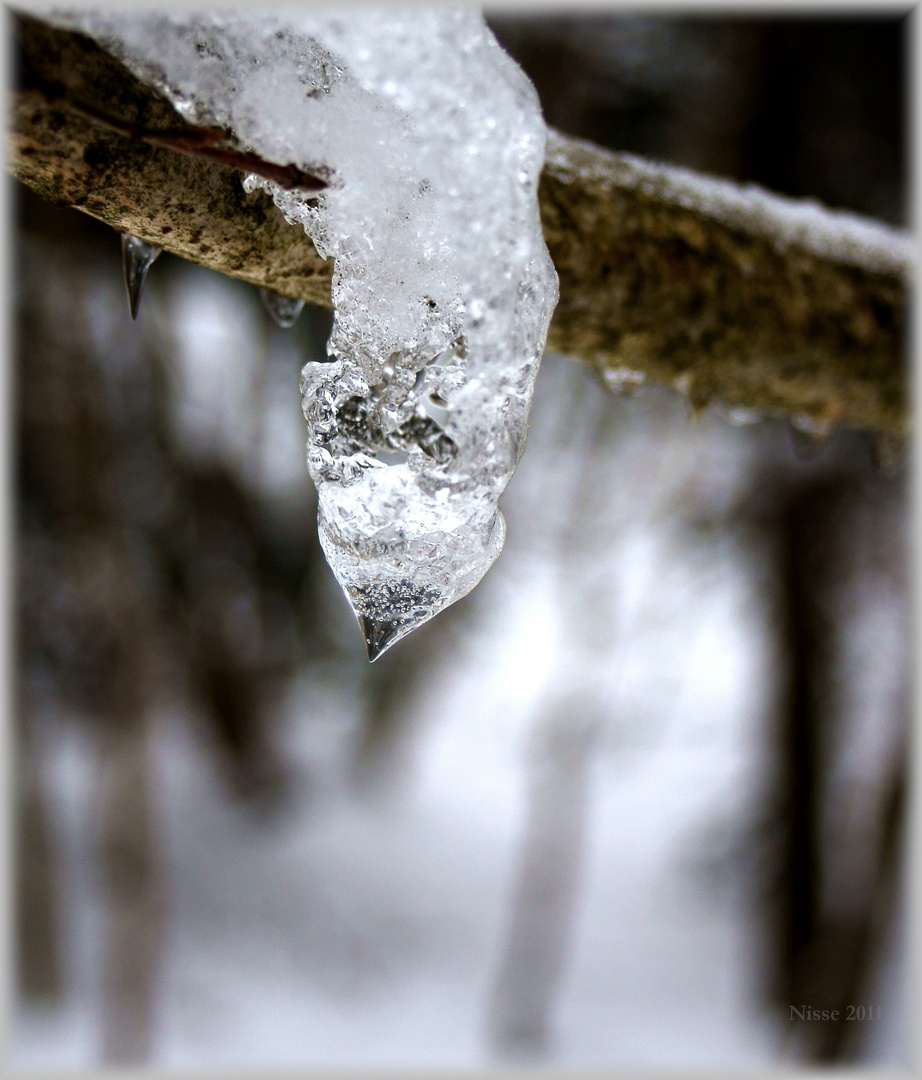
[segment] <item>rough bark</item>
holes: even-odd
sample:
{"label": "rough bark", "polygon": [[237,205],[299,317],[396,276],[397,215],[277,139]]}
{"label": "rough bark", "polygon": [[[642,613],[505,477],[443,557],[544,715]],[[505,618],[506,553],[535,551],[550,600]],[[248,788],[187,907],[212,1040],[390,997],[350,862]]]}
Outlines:
{"label": "rough bark", "polygon": [[900,436],[908,434],[905,346],[907,297],[911,263],[909,239],[897,231],[746,188],[613,154],[553,135],[540,188],[545,236],[560,277],[561,295],[549,336],[551,346],[596,364],[611,380],[635,372],[682,388],[697,408],[711,401],[800,417],[817,429],[843,422]]}
{"label": "rough bark", "polygon": [[264,193],[245,194],[240,170],[124,136],[85,115],[72,101],[91,103],[96,109],[141,128],[180,131],[190,127],[162,100],[87,37],[51,28],[36,19],[15,17],[18,42],[18,88],[10,95],[11,121],[7,166],[12,175],[55,204],[71,206],[191,261],[258,285],[329,307],[332,263],[322,261],[304,231],[289,224]]}
{"label": "rough bark", "polygon": [[[793,417],[818,433],[839,422],[904,438],[909,431],[906,349],[906,313],[913,250],[907,234],[871,222],[617,154],[553,133],[539,191],[545,236],[560,277],[561,298],[550,330],[549,346],[595,365],[613,388],[646,378],[679,386],[698,409],[711,401]],[[301,229],[287,223],[264,194],[245,195],[239,170],[127,136],[98,121],[101,114],[143,131],[194,132],[170,107],[89,39],[16,15],[18,81],[12,94],[8,170],[48,200],[73,207],[201,265],[312,303],[330,306],[331,261],[322,261]]]}

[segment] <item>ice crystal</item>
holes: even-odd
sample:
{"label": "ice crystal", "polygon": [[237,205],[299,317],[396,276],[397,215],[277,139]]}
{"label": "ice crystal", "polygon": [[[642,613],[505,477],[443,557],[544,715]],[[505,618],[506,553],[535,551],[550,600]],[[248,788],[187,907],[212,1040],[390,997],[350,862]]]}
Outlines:
{"label": "ice crystal", "polygon": [[303,226],[323,257],[334,257],[331,363],[307,363],[302,377],[303,409],[309,425],[308,464],[318,489],[320,537],[328,562],[353,606],[372,658],[475,586],[500,552],[506,527],[497,503],[523,450],[532,389],[558,287],[541,231],[536,192],[547,137],[534,89],[474,12],[441,10],[401,12],[352,9],[347,16],[284,13],[188,15],[58,12],[59,21],[93,35],[194,123],[223,126],[243,149],[326,176],[330,186],[320,194],[288,190],[254,175],[244,185],[268,191],[288,219]]}

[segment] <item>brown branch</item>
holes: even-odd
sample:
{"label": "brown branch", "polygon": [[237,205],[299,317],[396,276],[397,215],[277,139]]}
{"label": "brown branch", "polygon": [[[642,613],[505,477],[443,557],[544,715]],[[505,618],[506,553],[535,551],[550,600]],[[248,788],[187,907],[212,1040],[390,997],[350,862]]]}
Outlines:
{"label": "brown branch", "polygon": [[128,138],[138,140],[189,156],[221,164],[271,180],[287,190],[295,189],[317,193],[328,187],[326,180],[316,173],[303,170],[291,163],[282,165],[267,161],[258,155],[215,144],[229,140],[230,134],[222,128],[188,125],[181,129],[161,130],[148,128],[124,121],[91,104],[72,95],[62,84],[45,81],[33,71],[20,84],[19,90],[35,90],[42,94],[48,105],[65,104],[74,112]]}
{"label": "brown branch", "polygon": [[[904,233],[814,206],[619,155],[552,133],[539,193],[545,236],[560,277],[561,298],[550,330],[549,346],[593,364],[611,385],[641,377],[681,387],[698,409],[712,400],[773,414],[799,416],[819,427],[841,423],[905,437],[909,429],[905,336],[911,267],[910,240]],[[20,88],[12,94],[8,170],[44,197],[76,208],[195,262],[286,295],[329,306],[332,265],[321,260],[302,230],[288,224],[265,195],[245,196],[237,172],[224,162],[201,160],[104,127],[72,104],[76,100],[139,130],[175,132],[183,127],[173,109],[88,38],[18,16]],[[50,104],[28,79],[37,78],[66,87],[66,99]]]}

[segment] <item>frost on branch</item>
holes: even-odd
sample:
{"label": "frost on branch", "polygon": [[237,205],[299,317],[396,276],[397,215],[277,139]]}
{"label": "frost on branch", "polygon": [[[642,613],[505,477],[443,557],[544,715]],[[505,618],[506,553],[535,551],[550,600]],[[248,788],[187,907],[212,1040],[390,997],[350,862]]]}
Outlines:
{"label": "frost on branch", "polygon": [[556,276],[542,236],[536,195],[546,135],[534,89],[474,12],[421,11],[405,14],[351,10],[347,16],[230,14],[168,16],[107,12],[56,12],[54,22],[90,34],[195,124],[225,128],[240,149],[326,177],[329,186],[321,194],[287,189],[252,175],[245,186],[268,190],[289,220],[304,226],[322,256],[335,259],[332,292],[335,318],[327,363],[308,363],[302,377],[303,407],[309,425],[308,464],[319,491],[319,531],[326,556],[361,623],[371,659],[476,585],[500,552],[506,528],[497,503],[523,450],[532,388],[557,294]]}

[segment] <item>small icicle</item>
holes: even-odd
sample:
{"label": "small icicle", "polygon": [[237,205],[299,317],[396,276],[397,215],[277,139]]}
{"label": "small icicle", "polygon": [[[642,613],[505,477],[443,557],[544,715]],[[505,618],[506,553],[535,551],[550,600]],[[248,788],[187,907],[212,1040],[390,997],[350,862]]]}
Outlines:
{"label": "small icicle", "polygon": [[304,301],[284,296],[274,291],[260,287],[259,292],[264,305],[272,318],[279,326],[286,329],[292,327],[298,319],[304,306]]}
{"label": "small icicle", "polygon": [[121,240],[122,246],[124,274],[131,316],[134,321],[137,317],[142,293],[149,268],[159,255],[162,249],[130,234],[122,234]]}
{"label": "small icicle", "polygon": [[612,368],[608,367],[601,369],[604,382],[609,390],[620,396],[629,396],[645,382],[646,372],[621,366]]}
{"label": "small icicle", "polygon": [[367,657],[370,662],[374,662],[393,642],[399,627],[397,623],[379,623],[360,615],[358,619],[365,641]]}
{"label": "small icicle", "polygon": [[798,414],[791,417],[788,427],[795,455],[801,460],[808,461],[815,459],[820,453],[834,432],[834,425],[828,421],[816,419],[805,414]]}

